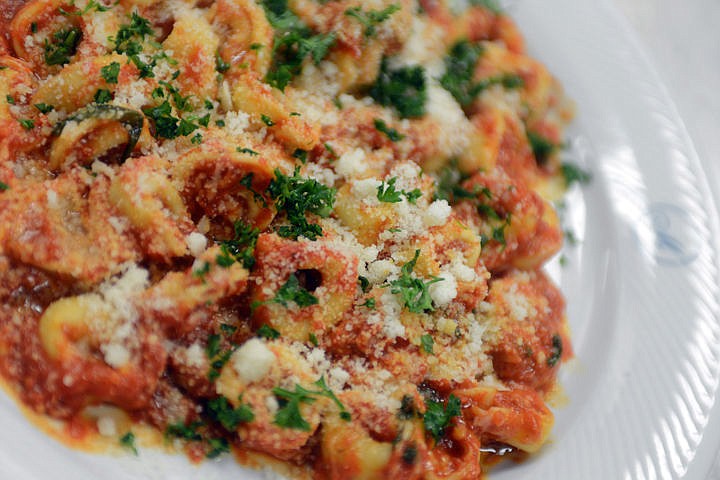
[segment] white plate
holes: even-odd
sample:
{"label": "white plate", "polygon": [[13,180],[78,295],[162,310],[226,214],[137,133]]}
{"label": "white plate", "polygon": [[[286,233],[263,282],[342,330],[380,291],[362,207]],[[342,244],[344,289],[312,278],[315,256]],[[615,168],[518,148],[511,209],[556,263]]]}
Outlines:
{"label": "white plate", "polygon": [[[529,479],[584,480],[676,479],[705,480],[720,445],[720,407],[716,404],[720,375],[720,323],[718,257],[720,232],[717,212],[699,162],[677,114],[664,89],[621,17],[603,0],[527,0],[510,10],[525,34],[532,54],[544,61],[559,78],[578,105],[578,117],[571,130],[572,146],[570,155],[593,172],[594,179],[590,187],[572,192],[566,220],[583,240],[577,248],[567,250],[568,266],[551,265],[550,269],[565,290],[577,359],[563,369],[562,380],[569,403],[558,410],[553,442],[536,457],[524,464],[503,466],[490,475],[491,480]],[[65,448],[32,427],[8,398],[0,396],[3,427],[0,431],[0,479],[70,479],[75,480],[260,478],[236,466],[230,458],[193,467],[184,458],[143,450],[140,458],[88,455]]]}

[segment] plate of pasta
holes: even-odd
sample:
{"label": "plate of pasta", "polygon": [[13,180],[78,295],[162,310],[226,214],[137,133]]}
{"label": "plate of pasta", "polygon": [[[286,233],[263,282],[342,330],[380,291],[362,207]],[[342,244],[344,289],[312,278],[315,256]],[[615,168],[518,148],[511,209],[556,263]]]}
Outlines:
{"label": "plate of pasta", "polygon": [[720,443],[720,413],[715,403],[720,376],[718,214],[695,152],[666,93],[629,31],[607,2],[560,0],[503,4],[494,1],[128,0],[0,0],[0,373],[6,393],[0,397],[5,426],[0,435],[0,472],[4,478],[292,478],[519,479],[706,478]]}

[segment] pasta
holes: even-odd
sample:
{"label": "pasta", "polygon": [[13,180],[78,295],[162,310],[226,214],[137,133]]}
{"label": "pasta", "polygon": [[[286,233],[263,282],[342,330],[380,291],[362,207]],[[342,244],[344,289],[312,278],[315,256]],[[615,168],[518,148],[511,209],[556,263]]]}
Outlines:
{"label": "pasta", "polygon": [[0,343],[0,374],[21,403],[89,438],[105,437],[137,454],[136,444],[152,446],[153,431],[197,461],[235,450],[255,458],[284,462],[298,478],[343,479],[477,479],[503,458],[519,460],[542,449],[552,429],[553,415],[546,403],[556,388],[557,369],[572,355],[562,295],[541,269],[562,247],[563,233],[554,205],[568,184],[559,150],[573,109],[556,78],[526,53],[523,38],[509,17],[490,1],[376,0],[372,2],[289,0],[0,0]]}

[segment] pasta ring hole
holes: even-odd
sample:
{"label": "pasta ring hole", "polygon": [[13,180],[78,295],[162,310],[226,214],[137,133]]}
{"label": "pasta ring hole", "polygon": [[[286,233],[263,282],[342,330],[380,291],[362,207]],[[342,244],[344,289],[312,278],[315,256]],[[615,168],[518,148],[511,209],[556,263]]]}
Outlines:
{"label": "pasta ring hole", "polygon": [[313,292],[322,285],[323,279],[322,273],[316,269],[301,269],[296,271],[294,275],[295,275],[298,280],[298,282],[303,288],[309,292]]}

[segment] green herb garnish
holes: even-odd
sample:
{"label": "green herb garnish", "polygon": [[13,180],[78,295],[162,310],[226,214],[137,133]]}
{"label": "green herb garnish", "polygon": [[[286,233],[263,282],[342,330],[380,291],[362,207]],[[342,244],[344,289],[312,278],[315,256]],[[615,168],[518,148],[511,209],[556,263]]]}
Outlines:
{"label": "green herb garnish", "polygon": [[423,334],[420,338],[421,346],[424,351],[429,354],[433,354],[434,341],[432,336],[429,334]]}
{"label": "green herb garnish", "polygon": [[417,188],[410,191],[398,190],[394,187],[397,181],[397,177],[390,178],[386,184],[384,180],[377,188],[377,197],[379,201],[387,203],[397,203],[402,200],[401,195],[406,197],[409,203],[415,204],[417,199],[422,196],[422,192]]}
{"label": "green herb garnish", "polygon": [[118,77],[120,70],[120,64],[117,62],[112,62],[109,64],[101,68],[101,75],[104,80],[108,83],[118,83]]}
{"label": "green herb garnish", "polygon": [[306,431],[310,431],[310,425],[302,416],[300,409],[300,404],[311,404],[316,401],[316,397],[321,396],[331,399],[340,409],[340,417],[345,420],[350,420],[350,415],[347,411],[344,406],[335,395],[327,386],[323,377],[313,384],[320,390],[308,390],[296,383],[294,391],[287,390],[276,386],[273,391],[281,404],[275,415],[274,423],[280,427]]}
{"label": "green herb garnish", "polygon": [[426,411],[423,417],[424,426],[426,431],[430,433],[437,443],[442,438],[453,417],[461,416],[461,404],[459,398],[452,394],[448,398],[446,406],[441,402],[430,400],[426,400]]}
{"label": "green herb garnish", "polygon": [[44,50],[44,57],[46,64],[50,66],[55,65],[63,65],[69,63],[71,58],[76,52],[78,44],[82,37],[82,33],[80,29],[76,27],[70,27],[72,28],[60,30],[52,34],[50,41],[45,40]]}
{"label": "green herb garnish", "polygon": [[284,210],[291,225],[279,227],[278,234],[283,237],[297,239],[300,235],[314,241],[322,234],[322,228],[316,224],[310,224],[306,218],[306,213],[312,213],[326,219],[330,214],[334,203],[336,190],[319,183],[316,179],[304,178],[299,175],[300,168],[296,167],[292,177],[284,175],[279,169],[275,169],[275,177],[268,187],[267,192],[275,202],[275,206],[279,212]]}
{"label": "green herb garnish", "polygon": [[130,450],[134,455],[138,456],[138,450],[135,443],[135,435],[130,431],[120,437],[119,442],[122,446]]}
{"label": "green herb garnish", "polygon": [[272,61],[271,66],[266,76],[266,81],[271,85],[283,91],[289,82],[302,71],[302,65],[305,58],[310,57],[317,65],[326,56],[330,48],[334,45],[336,37],[334,33],[322,34],[314,34],[308,26],[296,15],[289,9],[287,0],[263,0],[262,4],[265,9],[268,20],[275,31],[272,53]]}
{"label": "green herb garnish", "polygon": [[264,324],[255,332],[259,336],[268,339],[276,339],[281,336],[280,332],[266,324]]}
{"label": "green herb garnish", "polygon": [[396,129],[388,127],[386,123],[381,119],[374,119],[374,125],[376,129],[387,136],[387,138],[394,142],[400,141],[404,139],[405,135],[399,133]]}
{"label": "green herb garnish", "polygon": [[563,346],[562,342],[562,338],[558,334],[552,335],[552,347],[550,351],[550,355],[547,360],[547,366],[553,367],[559,362],[562,356]]}
{"label": "green herb garnish", "polygon": [[318,298],[313,295],[300,284],[296,274],[291,274],[287,281],[280,287],[272,301],[282,305],[287,308],[290,302],[294,302],[298,307],[302,308],[318,304]]}
{"label": "green herb garnish", "polygon": [[380,71],[375,83],[369,90],[370,95],[375,101],[384,106],[393,107],[401,117],[406,118],[421,117],[425,112],[425,104],[427,100],[427,90],[424,69],[420,66],[414,66],[402,67],[395,70],[391,70],[387,57],[382,59]]}
{"label": "green herb garnish", "polygon": [[401,274],[399,278],[390,282],[391,289],[391,293],[396,294],[400,294],[404,304],[410,312],[417,313],[421,313],[434,310],[428,287],[432,284],[444,280],[436,277],[427,282],[419,278],[415,278],[411,276],[412,273],[420,254],[420,250],[417,248],[413,259],[406,263],[401,269]]}
{"label": "green herb garnish", "polygon": [[232,406],[226,397],[220,396],[209,401],[207,405],[209,417],[220,423],[224,429],[230,432],[234,432],[240,423],[244,423],[251,422],[255,417],[249,404],[242,404],[236,408]]}
{"label": "green herb garnish", "polygon": [[370,10],[364,11],[360,6],[347,9],[344,13],[347,16],[354,18],[365,27],[364,34],[365,37],[372,37],[376,35],[378,25],[390,18],[391,15],[401,9],[400,5],[396,4],[392,4],[382,10]]}

